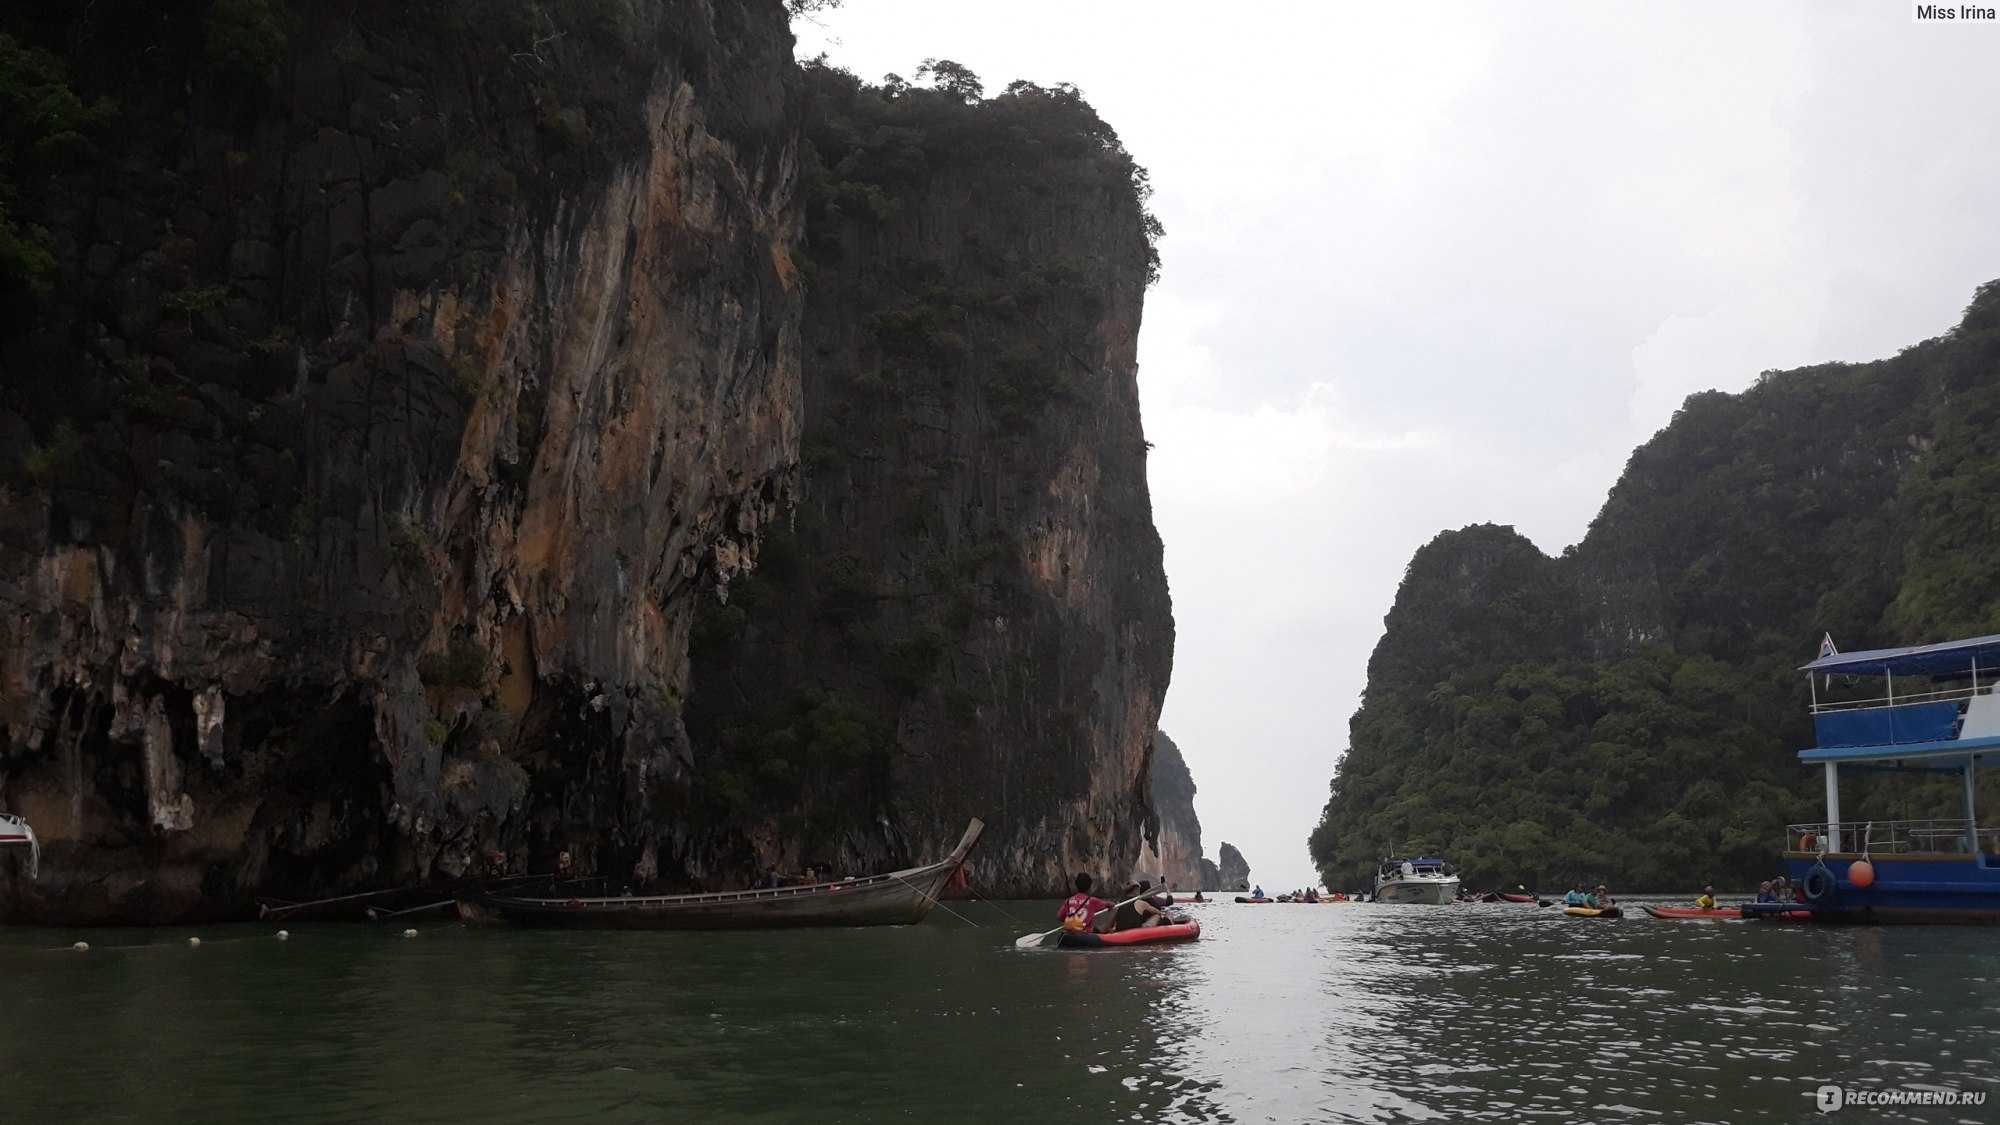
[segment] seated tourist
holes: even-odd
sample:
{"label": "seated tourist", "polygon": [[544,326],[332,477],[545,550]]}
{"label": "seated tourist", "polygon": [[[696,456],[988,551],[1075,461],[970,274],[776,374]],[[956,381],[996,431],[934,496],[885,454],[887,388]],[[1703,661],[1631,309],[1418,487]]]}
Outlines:
{"label": "seated tourist", "polygon": [[1165,914],[1143,894],[1141,885],[1135,882],[1127,884],[1122,896],[1129,901],[1121,902],[1116,908],[1112,927],[1113,931],[1133,929],[1161,924]]}
{"label": "seated tourist", "polygon": [[1110,909],[1110,904],[1094,896],[1091,892],[1093,880],[1088,874],[1079,873],[1074,880],[1075,893],[1063,902],[1059,910],[1059,922],[1066,929],[1079,932],[1092,929],[1099,916]]}
{"label": "seated tourist", "polygon": [[1705,885],[1701,896],[1696,899],[1695,907],[1706,910],[1713,910],[1717,908],[1712,885]]}

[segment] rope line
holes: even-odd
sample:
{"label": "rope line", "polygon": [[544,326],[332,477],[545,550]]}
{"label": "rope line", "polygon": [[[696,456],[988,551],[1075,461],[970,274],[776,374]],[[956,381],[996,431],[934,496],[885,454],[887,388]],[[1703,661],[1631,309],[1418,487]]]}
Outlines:
{"label": "rope line", "polygon": [[939,899],[899,875],[893,875],[895,879],[916,892],[922,897],[928,900],[935,906],[970,925],[977,927],[981,924],[975,922],[947,906]]}

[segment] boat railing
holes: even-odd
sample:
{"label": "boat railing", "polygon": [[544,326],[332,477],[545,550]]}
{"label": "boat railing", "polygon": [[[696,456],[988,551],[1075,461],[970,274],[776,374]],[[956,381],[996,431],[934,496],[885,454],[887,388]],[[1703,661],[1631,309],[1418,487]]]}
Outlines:
{"label": "boat railing", "polygon": [[1899,707],[1941,701],[1963,701],[1978,695],[1992,694],[1993,684],[1977,686],[1956,686],[1920,692],[1897,692],[1893,694],[1854,700],[1828,701],[1814,701],[1810,707],[1810,713],[1815,715],[1847,711]]}
{"label": "boat railing", "polygon": [[[1974,838],[1971,822],[1964,819],[1940,818],[1930,819],[1879,821],[1842,821],[1835,827],[1822,822],[1788,825],[1785,850],[1794,853],[1819,854],[1829,853],[1894,855],[1907,853],[1950,854],[1969,854]],[[1979,851],[2000,852],[2000,827],[1977,828],[1976,837]]]}

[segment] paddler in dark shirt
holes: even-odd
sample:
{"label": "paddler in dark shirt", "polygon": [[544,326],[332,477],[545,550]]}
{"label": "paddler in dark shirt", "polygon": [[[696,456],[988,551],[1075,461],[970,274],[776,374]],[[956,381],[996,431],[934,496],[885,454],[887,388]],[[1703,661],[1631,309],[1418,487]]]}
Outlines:
{"label": "paddler in dark shirt", "polygon": [[1134,882],[1126,886],[1121,897],[1128,900],[1120,903],[1115,911],[1114,930],[1124,930],[1140,928],[1159,924],[1162,917],[1161,910],[1142,894],[1143,889],[1140,883]]}

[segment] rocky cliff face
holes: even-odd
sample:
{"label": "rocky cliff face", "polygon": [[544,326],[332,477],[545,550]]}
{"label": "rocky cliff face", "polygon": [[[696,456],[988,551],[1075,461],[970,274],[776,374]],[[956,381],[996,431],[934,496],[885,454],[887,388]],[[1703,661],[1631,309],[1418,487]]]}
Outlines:
{"label": "rocky cliff face", "polygon": [[1163,731],[1155,734],[1151,773],[1151,800],[1158,822],[1157,836],[1150,842],[1138,865],[1141,875],[1163,876],[1166,883],[1181,890],[1207,887],[1203,865],[1200,823],[1192,805],[1197,788],[1180,750]]}
{"label": "rocky cliff face", "polygon": [[838,70],[807,68],[806,175],[809,237],[804,450],[799,506],[756,575],[710,606],[698,628],[690,727],[708,753],[699,780],[716,816],[741,825],[748,846],[775,862],[864,869],[949,846],[972,815],[990,825],[974,864],[974,882],[984,893],[1058,894],[1077,869],[1121,875],[1136,868],[1150,815],[1149,761],[1157,765],[1153,734],[1171,663],[1172,619],[1146,485],[1134,355],[1151,254],[1139,174],[1109,129],[1071,90],[1019,85],[983,102],[962,84],[934,90],[866,87]]}
{"label": "rocky cliff face", "polygon": [[1223,889],[1243,889],[1248,887],[1250,869],[1246,859],[1233,845],[1223,841],[1219,846],[1217,866],[1218,886]]}
{"label": "rocky cliff face", "polygon": [[[46,841],[42,880],[0,880],[0,913],[25,920],[158,920],[240,914],[258,893],[293,898],[551,862],[568,849],[582,869],[636,884],[696,885],[738,878],[795,807],[730,779],[731,739],[712,723],[688,736],[689,640],[782,528],[781,552],[864,614],[883,592],[833,557],[799,550],[815,519],[904,511],[907,489],[937,488],[937,510],[969,513],[953,549],[988,551],[953,591],[1006,571],[1025,585],[979,599],[955,650],[894,667],[949,667],[920,718],[870,697],[835,701],[794,766],[898,781],[862,818],[877,836],[835,855],[865,860],[931,849],[971,810],[1001,821],[986,853],[1023,880],[1071,856],[1137,850],[1146,752],[1171,638],[1145,496],[1130,359],[1147,254],[1131,195],[1048,200],[1039,245],[1080,245],[1104,265],[1074,286],[1101,304],[1071,335],[1086,390],[985,451],[845,440],[826,389],[876,370],[840,286],[892,278],[905,255],[997,256],[1022,229],[978,216],[993,185],[939,173],[934,208],[956,201],[958,227],[885,239],[830,223],[855,258],[808,287],[799,173],[803,88],[776,0],[536,6],[512,3],[312,5],[233,0],[184,10],[126,3],[0,15],[9,66],[0,98],[68,110],[10,121],[0,140],[0,284],[9,294],[0,358],[0,807],[27,815]],[[809,417],[831,446],[887,468],[792,520]],[[814,351],[829,376],[809,382],[801,350],[809,287],[817,308]],[[942,401],[931,420],[954,426],[967,409]],[[745,698],[778,698],[779,688],[737,680]],[[961,682],[992,691],[969,704],[945,689]],[[963,482],[933,481],[958,456]],[[1017,786],[1032,763],[1054,780]]]}

